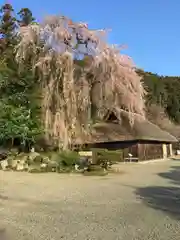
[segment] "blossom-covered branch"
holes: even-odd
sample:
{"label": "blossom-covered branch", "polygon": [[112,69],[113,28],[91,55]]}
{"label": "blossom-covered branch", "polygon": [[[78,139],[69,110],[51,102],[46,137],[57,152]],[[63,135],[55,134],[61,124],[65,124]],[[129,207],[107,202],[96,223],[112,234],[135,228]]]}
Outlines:
{"label": "blossom-covered branch", "polygon": [[81,138],[84,134],[89,132],[89,121],[92,116],[90,113],[94,105],[96,109],[96,117],[102,118],[104,112],[108,110],[112,111],[119,117],[122,109],[130,112],[130,120],[133,120],[133,113],[144,115],[144,89],[140,78],[135,71],[135,67],[131,59],[127,56],[122,55],[119,48],[115,46],[111,46],[105,42],[106,31],[102,30],[96,31],[89,30],[87,24],[77,23],[63,16],[49,16],[41,24],[31,25],[20,28],[20,36],[21,40],[17,47],[17,51],[16,58],[21,68],[26,61],[31,63],[32,69],[38,76],[43,98],[42,103],[42,118],[46,131],[46,136],[50,139],[59,143],[59,147],[67,148],[76,142],[76,138]]}

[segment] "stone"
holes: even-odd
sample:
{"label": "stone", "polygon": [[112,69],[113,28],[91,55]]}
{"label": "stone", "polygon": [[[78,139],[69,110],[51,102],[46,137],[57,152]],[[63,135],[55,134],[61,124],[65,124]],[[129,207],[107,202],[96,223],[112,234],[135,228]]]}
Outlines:
{"label": "stone", "polygon": [[27,171],[28,171],[29,167],[27,163],[24,163],[24,170]]}
{"label": "stone", "polygon": [[42,168],[46,168],[47,166],[47,164],[45,163],[43,163],[39,166]]}
{"label": "stone", "polygon": [[0,161],[0,162],[2,169],[2,170],[6,170],[8,166],[8,161],[7,160],[4,160]]}
{"label": "stone", "polygon": [[40,156],[40,154],[36,152],[31,152],[29,155],[29,159],[32,161],[38,156]]}
{"label": "stone", "polygon": [[24,169],[24,163],[20,161],[20,162],[17,163],[16,170],[19,171],[23,171]]}
{"label": "stone", "polygon": [[48,164],[50,161],[49,157],[45,156],[44,158],[43,156],[42,162],[46,164]]}
{"label": "stone", "polygon": [[18,160],[14,159],[11,161],[11,167],[14,169],[16,169],[18,162]]}

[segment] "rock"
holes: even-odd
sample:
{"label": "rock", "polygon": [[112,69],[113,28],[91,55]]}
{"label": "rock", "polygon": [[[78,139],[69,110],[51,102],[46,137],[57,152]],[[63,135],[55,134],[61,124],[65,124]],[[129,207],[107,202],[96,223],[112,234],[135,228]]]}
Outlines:
{"label": "rock", "polygon": [[35,164],[34,165],[30,165],[28,169],[28,172],[31,173],[39,173],[44,172],[44,169],[40,167],[42,166]]}
{"label": "rock", "polygon": [[35,148],[33,146],[31,149],[31,153],[34,153],[35,152]]}
{"label": "rock", "polygon": [[17,168],[18,160],[14,159],[8,159],[8,166],[13,169],[16,169]]}
{"label": "rock", "polygon": [[31,152],[29,155],[29,159],[30,161],[34,161],[34,159],[40,156],[40,154],[36,152]]}
{"label": "rock", "polygon": [[76,171],[80,170],[79,169],[79,165],[78,164],[74,164],[76,165],[74,166]]}
{"label": "rock", "polygon": [[0,147],[0,160],[3,160],[7,158],[8,154],[9,153],[7,149]]}
{"label": "rock", "polygon": [[45,163],[43,163],[39,166],[42,168],[46,168],[47,166],[47,164]]}
{"label": "rock", "polygon": [[28,171],[29,167],[27,163],[24,163],[24,170],[27,171]]}
{"label": "rock", "polygon": [[2,170],[6,170],[8,166],[8,161],[7,160],[3,160],[0,162],[2,169]]}
{"label": "rock", "polygon": [[17,171],[23,171],[24,169],[24,163],[20,161],[21,162],[18,161],[16,168]]}
{"label": "rock", "polygon": [[34,164],[34,161],[36,157],[40,157],[40,154],[36,152],[31,152],[28,154],[27,161],[28,165],[30,165]]}
{"label": "rock", "polygon": [[31,173],[42,173],[42,170],[39,168],[29,168],[28,172]]}
{"label": "rock", "polygon": [[50,161],[49,157],[48,156],[44,156],[42,160],[42,163],[44,163],[48,164]]}

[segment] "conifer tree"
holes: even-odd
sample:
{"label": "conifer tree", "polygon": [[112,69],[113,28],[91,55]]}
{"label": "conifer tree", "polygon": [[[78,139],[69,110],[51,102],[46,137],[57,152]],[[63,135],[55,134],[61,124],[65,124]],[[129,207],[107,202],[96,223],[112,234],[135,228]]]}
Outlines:
{"label": "conifer tree", "polygon": [[9,47],[13,47],[16,42],[16,32],[17,22],[15,17],[14,16],[14,10],[11,4],[5,3],[0,9],[0,14],[1,12],[0,19],[0,35],[1,33],[0,42],[0,47],[1,53],[7,50],[8,49],[9,51]]}
{"label": "conifer tree", "polygon": [[35,18],[34,18],[30,9],[28,8],[22,8],[18,13],[18,14],[20,18],[20,20],[18,20],[18,22],[21,27],[26,26],[34,22]]}

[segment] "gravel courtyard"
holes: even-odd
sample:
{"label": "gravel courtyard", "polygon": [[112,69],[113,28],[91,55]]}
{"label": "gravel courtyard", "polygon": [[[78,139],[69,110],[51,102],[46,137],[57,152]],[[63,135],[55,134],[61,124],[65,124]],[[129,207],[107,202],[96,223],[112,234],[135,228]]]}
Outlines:
{"label": "gravel courtyard", "polygon": [[54,240],[66,239],[89,240],[93,239],[100,240],[145,240],[149,239],[158,240],[180,240],[180,160],[168,160],[160,162],[144,164],[122,164],[122,169],[125,174],[119,174],[109,175],[105,177],[89,177],[74,175],[71,176],[59,174],[32,174],[12,172],[4,172],[0,171],[0,229],[4,228],[7,233],[7,240],[37,240],[56,239]]}

